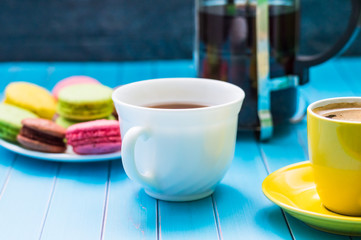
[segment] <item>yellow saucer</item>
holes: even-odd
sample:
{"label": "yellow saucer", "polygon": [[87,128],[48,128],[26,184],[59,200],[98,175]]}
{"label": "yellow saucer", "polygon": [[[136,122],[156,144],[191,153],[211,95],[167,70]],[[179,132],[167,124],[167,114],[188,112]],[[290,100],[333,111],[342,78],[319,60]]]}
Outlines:
{"label": "yellow saucer", "polygon": [[280,169],[270,174],[263,182],[262,187],[264,194],[273,202],[282,208],[292,216],[319,230],[337,234],[357,236],[361,236],[361,217],[354,217],[337,214],[328,210],[323,206],[317,193],[313,177],[313,173],[311,165],[309,161],[299,163],[290,165]]}

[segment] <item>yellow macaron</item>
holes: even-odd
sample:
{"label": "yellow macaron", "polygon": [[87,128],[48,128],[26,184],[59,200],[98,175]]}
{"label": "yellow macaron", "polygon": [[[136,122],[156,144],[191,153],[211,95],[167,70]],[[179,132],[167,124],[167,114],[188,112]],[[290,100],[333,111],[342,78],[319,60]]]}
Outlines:
{"label": "yellow macaron", "polygon": [[46,89],[34,84],[25,82],[13,82],[8,85],[5,90],[5,98],[4,102],[10,104],[29,110],[37,115],[42,118],[51,119],[54,115],[56,111],[56,101],[49,91],[46,90]]}

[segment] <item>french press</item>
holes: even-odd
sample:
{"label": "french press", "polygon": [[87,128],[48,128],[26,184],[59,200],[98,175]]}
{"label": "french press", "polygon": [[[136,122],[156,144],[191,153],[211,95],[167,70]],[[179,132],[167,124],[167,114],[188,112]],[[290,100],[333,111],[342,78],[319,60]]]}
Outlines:
{"label": "french press", "polygon": [[196,30],[194,58],[198,77],[216,79],[230,82],[239,86],[245,91],[246,97],[239,115],[239,129],[251,129],[257,131],[261,140],[269,139],[272,135],[274,125],[290,121],[298,111],[299,99],[297,86],[305,84],[309,81],[309,71],[310,67],[317,65],[339,54],[347,48],[358,32],[361,12],[361,0],[351,0],[352,8],[347,29],[332,48],[325,52],[312,56],[299,56],[300,0],[196,0],[196,11],[195,24]]}

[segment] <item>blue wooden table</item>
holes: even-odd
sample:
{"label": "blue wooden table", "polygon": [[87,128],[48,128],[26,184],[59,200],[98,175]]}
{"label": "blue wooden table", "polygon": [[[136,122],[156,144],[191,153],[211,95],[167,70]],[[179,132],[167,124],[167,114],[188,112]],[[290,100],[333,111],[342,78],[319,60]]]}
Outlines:
{"label": "blue wooden table", "polygon": [[[123,170],[121,160],[91,163],[60,163],[37,160],[17,155],[0,147],[0,240],[24,240],[40,239],[63,240],[74,239],[78,240],[105,239],[264,239],[361,239],[361,238],[335,235],[316,230],[285,213],[264,196],[261,189],[262,182],[268,174],[284,166],[308,159],[306,128],[306,119],[296,124],[276,127],[274,138],[268,142],[258,142],[252,133],[238,133],[235,156],[231,168],[212,196],[198,201],[181,203],[159,201],[147,196],[139,185],[129,180]],[[29,81],[51,89],[57,81],[72,75],[88,75],[111,87],[135,81],[153,78],[193,76],[194,72],[191,61],[166,61],[123,63],[0,63],[0,93],[10,81]],[[361,59],[335,59],[311,70],[311,83],[301,88],[301,92],[310,102],[328,97],[361,95]]]}

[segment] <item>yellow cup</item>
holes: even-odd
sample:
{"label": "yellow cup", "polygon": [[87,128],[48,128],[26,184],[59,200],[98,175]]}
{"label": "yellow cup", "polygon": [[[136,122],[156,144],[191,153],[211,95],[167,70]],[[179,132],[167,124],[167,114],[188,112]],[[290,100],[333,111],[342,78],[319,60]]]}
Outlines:
{"label": "yellow cup", "polygon": [[361,97],[345,97],[341,98],[334,98],[322,100],[311,104],[307,110],[308,140],[309,156],[313,166],[316,188],[322,202],[325,207],[334,212],[346,215],[357,216],[361,216],[361,122],[354,122],[342,120],[337,120],[324,117],[317,114],[313,111],[315,108],[334,103],[341,103],[356,102],[361,103]]}

